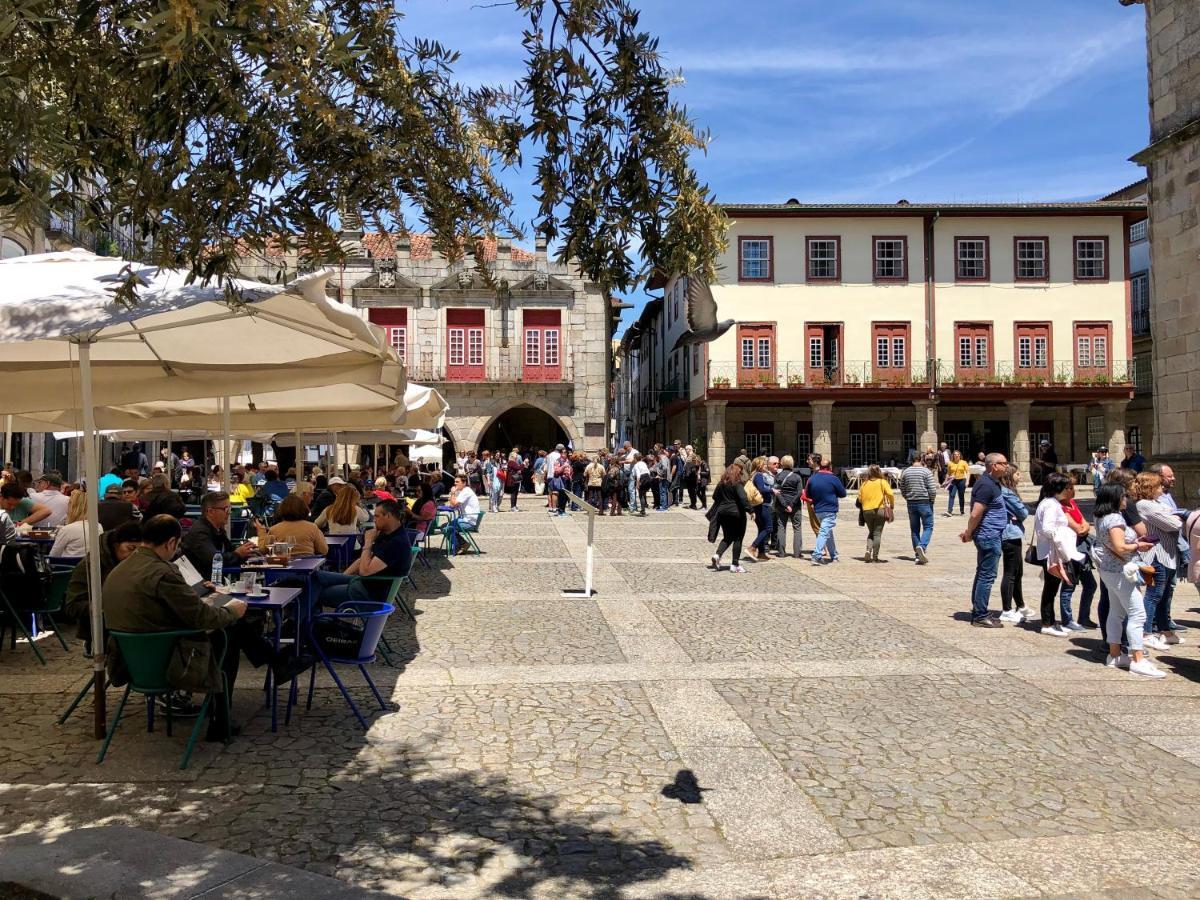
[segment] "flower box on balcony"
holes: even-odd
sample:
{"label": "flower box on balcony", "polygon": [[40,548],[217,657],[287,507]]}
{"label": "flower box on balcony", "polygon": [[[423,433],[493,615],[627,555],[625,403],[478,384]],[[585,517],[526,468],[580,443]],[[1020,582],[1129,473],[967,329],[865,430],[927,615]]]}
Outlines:
{"label": "flower box on balcony", "polygon": [[787,387],[794,388],[802,387],[804,384],[803,376],[796,374],[787,375]]}
{"label": "flower box on balcony", "polygon": [[713,378],[712,383],[713,387],[719,389],[725,389],[730,387],[730,378],[726,376],[717,376]]}

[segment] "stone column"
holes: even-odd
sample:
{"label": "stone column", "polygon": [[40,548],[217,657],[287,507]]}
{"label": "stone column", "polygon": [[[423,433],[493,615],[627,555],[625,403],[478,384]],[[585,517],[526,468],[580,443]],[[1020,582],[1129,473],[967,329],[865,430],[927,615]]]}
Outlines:
{"label": "stone column", "polygon": [[1009,414],[1010,441],[1012,450],[1011,462],[1021,473],[1022,481],[1030,477],[1031,453],[1029,431],[1029,418],[1032,401],[1026,400],[1007,400],[1006,404]]}
{"label": "stone column", "polygon": [[916,412],[917,448],[918,456],[924,454],[928,448],[937,449],[939,443],[937,421],[937,401],[930,400],[913,401]]}
{"label": "stone column", "polygon": [[713,485],[719,480],[729,461],[726,445],[726,401],[710,401],[705,404],[707,416],[708,461],[711,472],[711,478]]}
{"label": "stone column", "polygon": [[813,451],[825,460],[832,460],[832,409],[835,401],[821,400],[810,402],[812,413]]}
{"label": "stone column", "polygon": [[1119,462],[1123,459],[1123,450],[1126,443],[1126,418],[1129,401],[1125,399],[1109,401],[1102,404],[1109,457]]}

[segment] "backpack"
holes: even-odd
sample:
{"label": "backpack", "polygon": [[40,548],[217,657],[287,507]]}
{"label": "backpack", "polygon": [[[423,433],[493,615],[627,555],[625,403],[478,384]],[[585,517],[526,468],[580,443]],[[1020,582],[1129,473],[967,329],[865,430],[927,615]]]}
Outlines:
{"label": "backpack", "polygon": [[50,590],[53,576],[47,559],[38,552],[38,548],[33,544],[17,542],[0,546],[0,587],[14,606],[19,606],[24,598],[35,598],[35,602],[40,603]]}

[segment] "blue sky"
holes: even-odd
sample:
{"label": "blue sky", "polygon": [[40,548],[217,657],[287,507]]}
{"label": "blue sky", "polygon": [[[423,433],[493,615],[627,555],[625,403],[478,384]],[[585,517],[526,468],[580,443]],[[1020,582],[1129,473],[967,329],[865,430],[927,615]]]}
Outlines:
{"label": "blue sky", "polygon": [[[1107,0],[840,0],[836,3],[694,0],[643,0],[642,26],[659,36],[668,65],[683,70],[679,97],[713,138],[707,156],[696,156],[695,166],[721,202],[781,202],[793,196],[804,202],[986,201],[1092,199],[1140,178],[1141,170],[1126,159],[1146,143],[1148,131],[1143,9]],[[463,53],[456,71],[469,83],[510,81],[522,72],[521,17],[509,6],[487,7],[477,0],[420,0],[405,5],[408,34],[435,38]],[[517,217],[527,222],[533,210],[527,178],[517,172],[507,180],[517,197]],[[640,306],[645,296],[628,297]]]}

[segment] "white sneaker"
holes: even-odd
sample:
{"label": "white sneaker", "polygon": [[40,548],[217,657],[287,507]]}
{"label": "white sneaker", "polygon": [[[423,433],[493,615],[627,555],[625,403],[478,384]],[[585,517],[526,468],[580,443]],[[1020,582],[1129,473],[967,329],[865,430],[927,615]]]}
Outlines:
{"label": "white sneaker", "polygon": [[917,559],[918,564],[926,564],[928,561],[926,553],[924,548],[918,546],[915,550],[915,554]]}
{"label": "white sneaker", "polygon": [[729,570],[731,573],[738,574],[745,574],[746,570],[745,568],[739,565],[732,565]]}
{"label": "white sneaker", "polygon": [[1183,639],[1173,632],[1165,632],[1160,636],[1166,645],[1176,645],[1184,643]]}
{"label": "white sneaker", "polygon": [[1169,644],[1159,635],[1152,634],[1144,637],[1143,644],[1149,648],[1161,652],[1169,649]]}
{"label": "white sneaker", "polygon": [[1016,623],[1021,621],[1021,615],[1015,610],[1009,610],[1001,613],[999,617],[1001,621]]}
{"label": "white sneaker", "polygon": [[1036,616],[1032,609],[1026,606],[1019,609],[1020,614],[1025,621],[1035,620]]}
{"label": "white sneaker", "polygon": [[1042,627],[1040,630],[1040,634],[1061,637],[1069,636],[1070,632],[1062,628],[1059,625],[1055,624],[1054,625]]}
{"label": "white sneaker", "polygon": [[874,558],[873,555],[873,544],[868,541],[866,548],[864,558],[864,562],[872,562]]}
{"label": "white sneaker", "polygon": [[715,554],[713,554],[710,559],[711,567],[715,570],[720,570],[720,561],[719,557]]}
{"label": "white sneaker", "polygon": [[1106,667],[1115,668],[1128,669],[1131,663],[1131,659],[1128,654],[1122,653],[1118,658],[1111,655],[1106,655]]}
{"label": "white sneaker", "polygon": [[1157,679],[1166,678],[1166,673],[1159,669],[1151,662],[1147,659],[1143,659],[1139,661],[1131,662],[1129,669],[1130,673]]}

